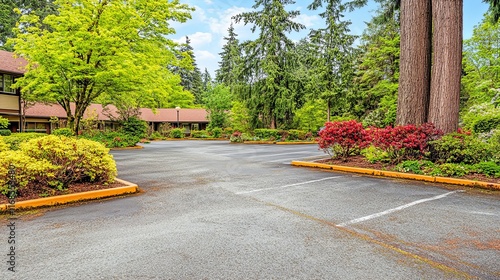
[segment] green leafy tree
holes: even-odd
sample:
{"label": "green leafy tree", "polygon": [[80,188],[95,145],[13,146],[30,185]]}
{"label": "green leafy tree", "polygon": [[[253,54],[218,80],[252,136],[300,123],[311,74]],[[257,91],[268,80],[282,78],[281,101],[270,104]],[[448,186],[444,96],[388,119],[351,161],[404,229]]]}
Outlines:
{"label": "green leafy tree", "polygon": [[310,40],[315,48],[316,59],[313,64],[313,70],[314,80],[316,84],[316,97],[324,100],[326,105],[327,119],[329,122],[331,114],[340,114],[344,112],[349,104],[347,97],[348,90],[353,74],[354,50],[352,46],[356,37],[349,34],[350,21],[342,21],[343,13],[346,9],[341,0],[314,0],[308,8],[312,10],[316,10],[326,5],[324,11],[319,14],[325,21],[325,28],[321,28],[316,30],[312,30],[310,34]]}
{"label": "green leafy tree", "polygon": [[464,70],[464,74],[462,80],[462,84],[464,96],[468,100],[466,108],[483,103],[493,103],[500,104],[500,62],[498,59],[500,56],[500,24],[493,21],[493,16],[491,12],[486,14],[481,24],[474,28],[472,37],[464,42],[463,66]]}
{"label": "green leafy tree", "polygon": [[241,102],[237,101],[232,101],[232,106],[229,117],[231,129],[232,127],[234,131],[245,132],[249,132],[251,128],[250,123],[250,119],[249,115],[248,110],[245,105]]}
{"label": "green leafy tree", "polygon": [[324,99],[308,100],[301,108],[296,111],[294,118],[297,128],[307,131],[317,132],[319,128],[323,126],[327,120],[327,116],[324,109],[326,105]]}
{"label": "green leafy tree", "polygon": [[[29,14],[39,16],[40,23],[48,15],[56,13],[56,6],[53,0],[46,0],[42,1],[38,0],[0,0],[0,49],[12,51],[12,46],[6,45],[7,39],[14,37],[14,29],[22,14]],[[47,26],[42,24],[42,28],[47,28]],[[19,11],[17,13],[13,10]]]}
{"label": "green leafy tree", "polygon": [[48,15],[43,22],[50,28],[42,29],[37,16],[31,15],[22,15],[20,24],[16,30],[17,37],[12,40],[16,53],[29,61],[28,73],[15,84],[37,99],[59,103],[66,110],[69,126],[77,133],[80,121],[87,107],[103,95],[113,96],[133,93],[141,95],[146,106],[155,106],[156,99],[166,99],[169,94],[176,92],[179,78],[170,71],[171,65],[178,66],[183,64],[177,57],[176,44],[165,36],[175,32],[168,22],[175,21],[183,22],[190,18],[191,7],[176,1],[166,1],[152,2],[145,0],[139,0],[134,2],[109,0],[98,1],[86,0],[58,0],[54,2],[58,7],[58,15]]}
{"label": "green leafy tree", "polygon": [[207,111],[209,114],[209,127],[212,128],[218,127],[219,128],[223,128],[227,126],[228,120],[228,113],[231,108],[232,104],[232,97],[229,87],[219,84],[213,87],[209,88],[204,94],[203,100]]}
{"label": "green leafy tree", "polygon": [[264,126],[272,128],[278,127],[280,123],[290,122],[293,118],[294,105],[290,98],[291,91],[288,85],[289,81],[289,51],[294,48],[294,43],[287,37],[287,33],[304,29],[303,25],[292,20],[299,15],[299,11],[286,11],[284,6],[296,3],[292,0],[256,0],[253,8],[262,10],[242,13],[233,17],[237,23],[242,21],[246,24],[253,24],[251,29],[253,33],[259,28],[259,34],[256,40],[244,42],[245,57],[243,63],[241,77],[247,83],[246,87],[238,89],[238,94],[247,106],[252,117],[254,126],[259,122]]}

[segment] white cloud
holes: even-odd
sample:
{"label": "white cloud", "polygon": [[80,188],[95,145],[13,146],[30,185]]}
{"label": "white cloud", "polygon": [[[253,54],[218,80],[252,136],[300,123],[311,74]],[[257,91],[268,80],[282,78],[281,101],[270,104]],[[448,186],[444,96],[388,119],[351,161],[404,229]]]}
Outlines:
{"label": "white cloud", "polygon": [[193,48],[202,46],[208,44],[212,41],[212,34],[210,33],[197,32],[195,33],[187,36],[189,37],[191,41],[191,46],[192,44]]}
{"label": "white cloud", "polygon": [[205,3],[210,5],[210,4],[214,3],[210,0],[204,0]]}
{"label": "white cloud", "polygon": [[212,76],[213,78],[216,69],[218,68],[218,64],[219,56],[211,52],[204,50],[194,50],[194,52],[197,64],[201,72],[203,72],[206,67]]}
{"label": "white cloud", "polygon": [[315,15],[299,14],[294,20],[294,21],[299,23],[304,24],[307,29],[312,28],[312,27],[317,25],[317,24],[321,19],[319,16]]}

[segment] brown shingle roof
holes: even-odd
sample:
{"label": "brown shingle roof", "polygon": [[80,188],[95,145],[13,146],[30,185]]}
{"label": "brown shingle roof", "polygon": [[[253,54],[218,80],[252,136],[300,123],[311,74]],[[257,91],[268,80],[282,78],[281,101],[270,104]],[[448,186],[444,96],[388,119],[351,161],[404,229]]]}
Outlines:
{"label": "brown shingle roof", "polygon": [[[38,103],[26,109],[26,117],[50,117],[55,116],[59,118],[66,118],[66,111],[58,104],[48,104]],[[175,109],[157,109],[155,115],[151,109],[144,108],[140,109],[141,114],[140,118],[149,122],[168,122],[175,123],[177,120],[177,113]],[[179,122],[195,122],[204,123],[208,122],[207,117],[207,113],[205,109],[180,109],[179,114]],[[109,117],[103,113],[103,108],[101,104],[91,104],[85,113],[85,117],[87,117],[93,112],[97,112],[99,120],[109,120]],[[113,105],[108,105],[109,111],[113,116],[117,116],[116,109]]]}
{"label": "brown shingle roof", "polygon": [[14,53],[6,51],[0,50],[0,72],[5,72],[19,74],[24,74],[25,72],[25,67],[28,63],[24,58],[20,57],[14,57]]}

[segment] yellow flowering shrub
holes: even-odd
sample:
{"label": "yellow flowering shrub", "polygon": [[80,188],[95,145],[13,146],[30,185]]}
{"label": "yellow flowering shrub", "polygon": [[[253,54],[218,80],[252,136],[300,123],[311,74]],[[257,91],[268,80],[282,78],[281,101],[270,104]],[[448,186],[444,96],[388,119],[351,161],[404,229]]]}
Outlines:
{"label": "yellow flowering shrub", "polygon": [[1,152],[5,151],[10,150],[10,146],[4,142],[3,138],[4,137],[0,136],[0,152]]}
{"label": "yellow flowering shrub", "polygon": [[116,165],[112,157],[109,153],[109,149],[105,148],[102,144],[92,141],[84,139],[77,139],[70,137],[50,135],[40,138],[33,139],[20,145],[20,151],[28,156],[38,160],[45,160],[58,167],[58,169],[55,173],[55,179],[61,184],[60,187],[65,188],[71,183],[85,182],[104,183],[112,183],[117,173]]}
{"label": "yellow flowering shrub", "polygon": [[56,185],[55,177],[55,173],[59,168],[53,165],[46,160],[38,160],[28,156],[25,154],[18,151],[9,151],[0,151],[0,192],[4,194],[8,192],[9,188],[8,184],[10,179],[8,173],[11,163],[15,168],[15,179],[18,189],[21,190],[26,187],[51,186]]}

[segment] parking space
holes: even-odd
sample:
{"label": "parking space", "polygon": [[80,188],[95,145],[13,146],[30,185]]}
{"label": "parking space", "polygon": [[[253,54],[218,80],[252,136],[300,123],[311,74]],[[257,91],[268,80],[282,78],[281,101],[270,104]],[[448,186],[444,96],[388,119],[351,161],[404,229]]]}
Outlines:
{"label": "parking space", "polygon": [[[137,183],[145,192],[141,195],[50,211],[41,217],[21,223],[23,230],[21,252],[31,257],[19,260],[24,264],[20,269],[27,280],[37,275],[49,279],[60,279],[70,275],[82,275],[81,279],[104,276],[121,279],[235,279],[455,279],[475,277],[486,279],[500,279],[500,198],[498,194],[484,194],[461,188],[448,188],[438,185],[371,177],[294,167],[289,164],[291,160],[323,158],[325,154],[314,145],[289,146],[229,144],[223,141],[165,141],[146,144],[144,150],[112,151],[117,162],[120,178]],[[58,266],[61,270],[42,270],[48,264]]]}

